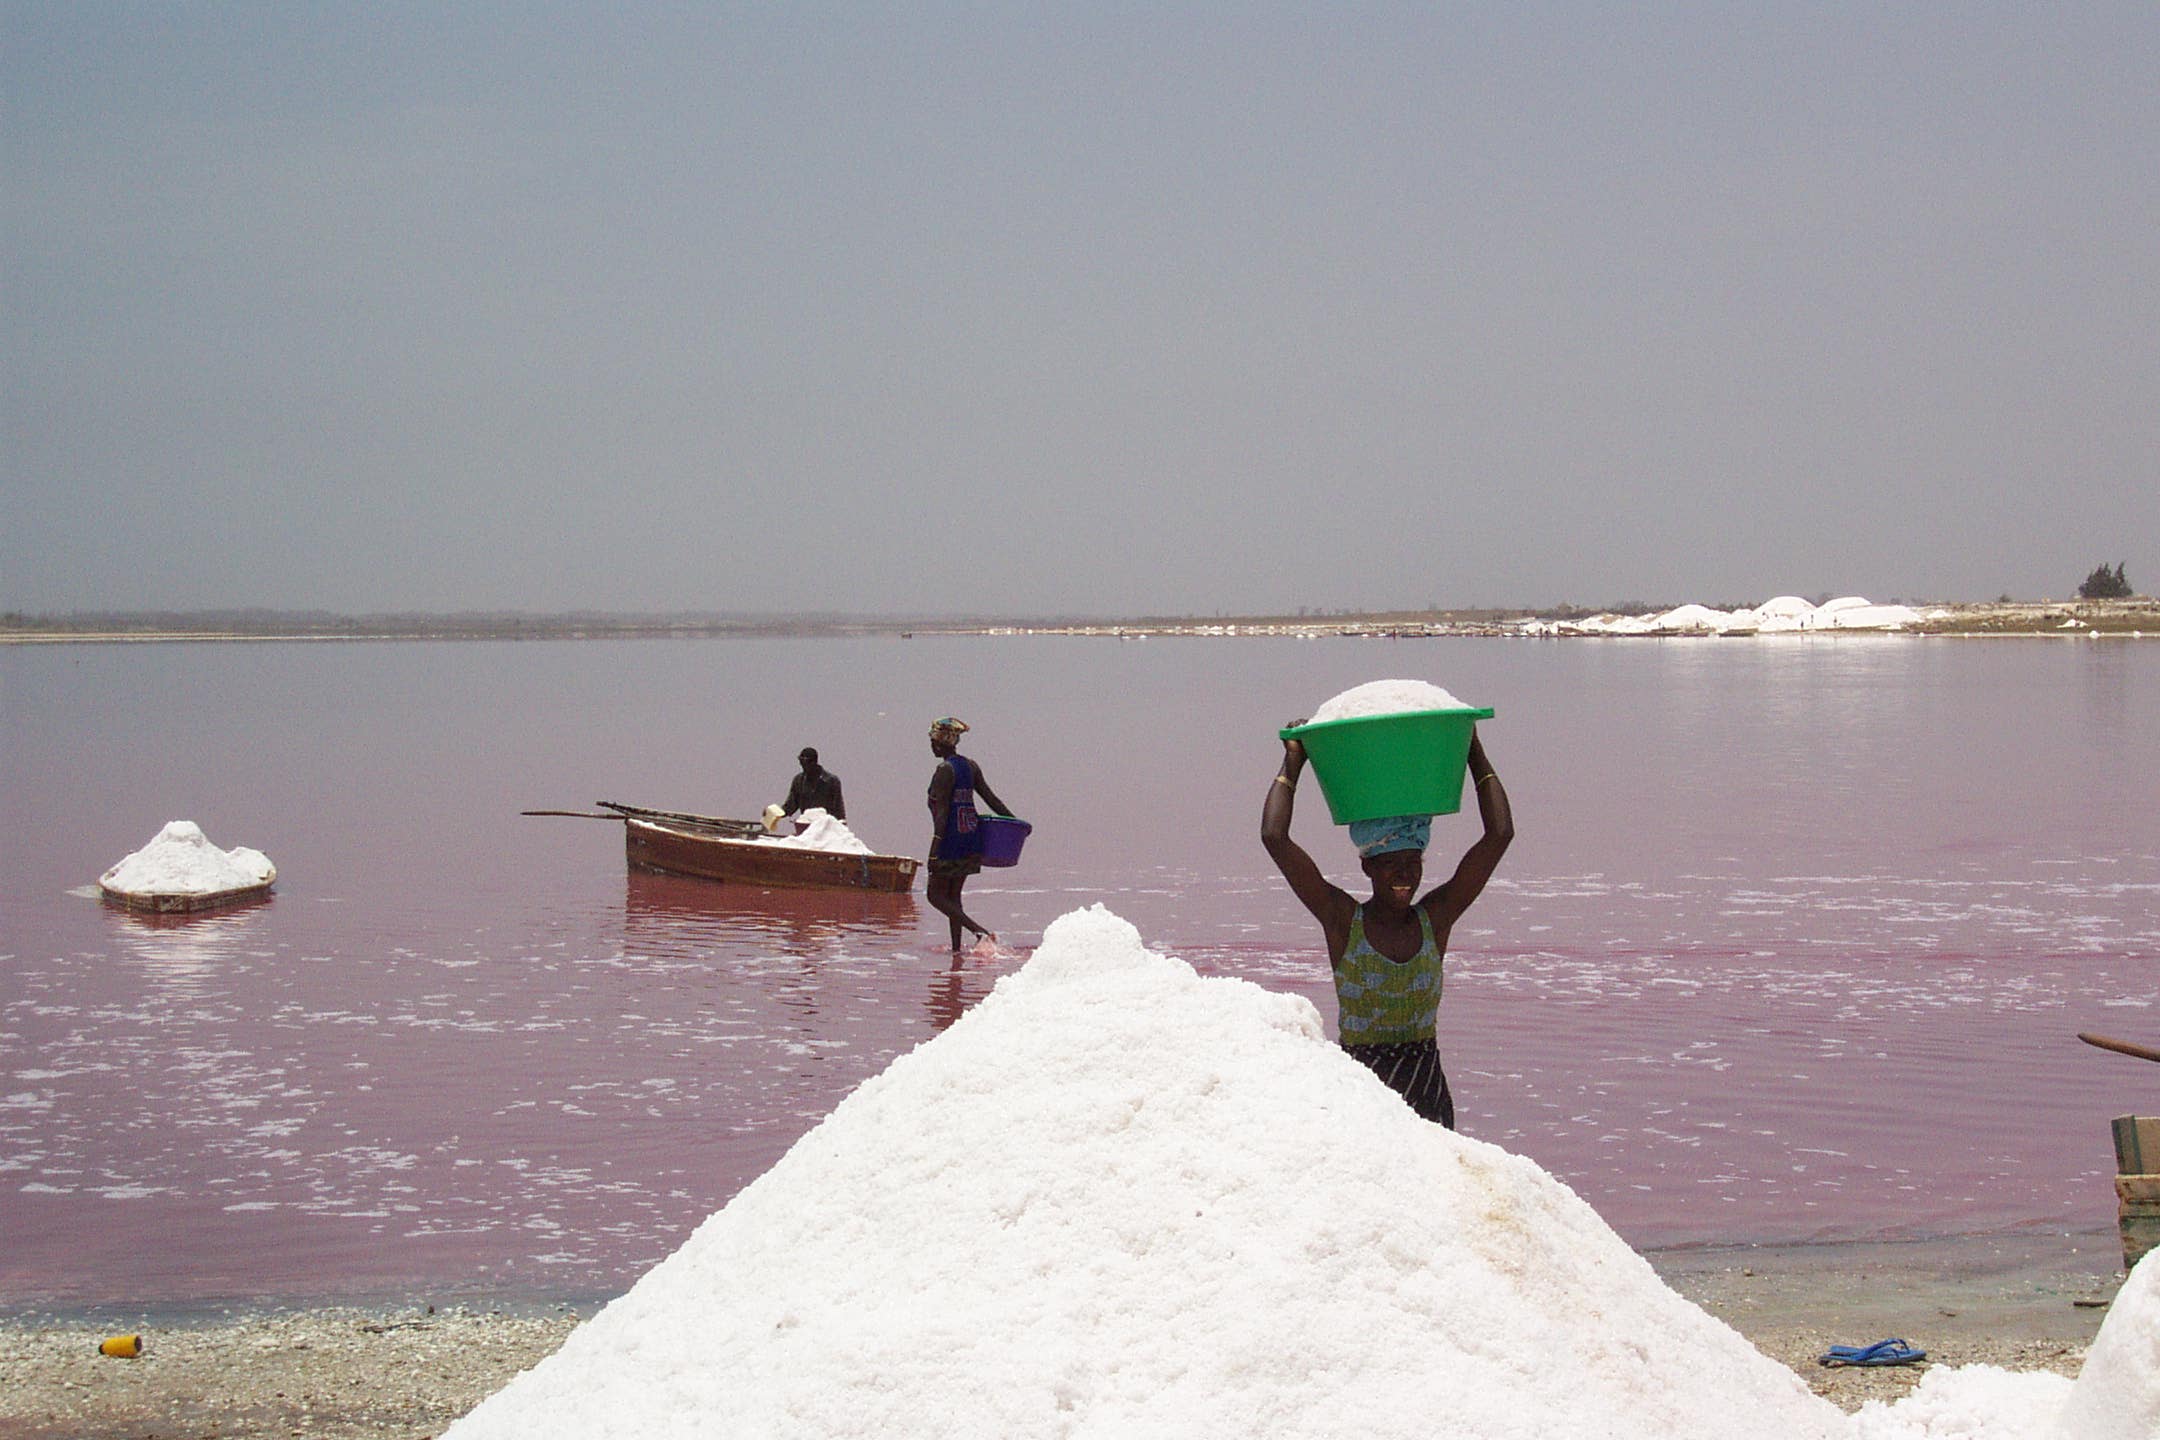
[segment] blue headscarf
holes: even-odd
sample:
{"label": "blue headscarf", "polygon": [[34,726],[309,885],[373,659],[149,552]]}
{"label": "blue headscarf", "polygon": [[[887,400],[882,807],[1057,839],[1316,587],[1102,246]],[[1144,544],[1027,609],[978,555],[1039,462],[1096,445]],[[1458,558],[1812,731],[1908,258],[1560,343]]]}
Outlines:
{"label": "blue headscarf", "polygon": [[1350,822],[1349,835],[1361,858],[1404,850],[1424,851],[1429,843],[1432,820],[1431,815],[1407,815]]}

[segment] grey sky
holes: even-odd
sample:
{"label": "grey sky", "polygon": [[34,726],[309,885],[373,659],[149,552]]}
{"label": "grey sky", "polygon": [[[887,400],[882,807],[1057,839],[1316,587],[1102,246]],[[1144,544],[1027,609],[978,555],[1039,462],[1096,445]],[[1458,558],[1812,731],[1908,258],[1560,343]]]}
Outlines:
{"label": "grey sky", "polygon": [[1094,612],[1764,598],[1786,590],[1925,599],[2064,594],[2097,562],[2122,560],[2142,589],[2160,587],[2160,15],[2154,4],[1722,6],[114,5],[1,1],[0,605],[17,609],[208,606]]}

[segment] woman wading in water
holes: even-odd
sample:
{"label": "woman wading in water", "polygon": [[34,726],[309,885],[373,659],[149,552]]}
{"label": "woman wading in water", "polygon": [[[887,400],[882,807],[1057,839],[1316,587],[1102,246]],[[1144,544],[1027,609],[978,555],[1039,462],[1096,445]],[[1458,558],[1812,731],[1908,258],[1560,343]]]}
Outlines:
{"label": "woman wading in water", "polygon": [[996,936],[965,913],[961,895],[967,878],[982,869],[983,838],[975,802],[977,795],[997,814],[1008,817],[1011,813],[983,778],[980,767],[957,751],[959,739],[970,727],[953,716],[934,721],[929,732],[930,749],[939,761],[926,795],[933,822],[933,837],[929,853],[926,897],[935,910],[948,917],[952,950],[961,950],[963,927],[982,939],[994,942]]}
{"label": "woman wading in water", "polygon": [[1289,837],[1295,789],[1307,761],[1303,745],[1287,738],[1282,768],[1270,783],[1262,817],[1262,842],[1298,898],[1323,925],[1338,1001],[1340,1041],[1344,1049],[1405,1098],[1420,1116],[1454,1129],[1454,1107],[1436,1046],[1435,1023],[1442,985],[1442,962],[1452,926],[1480,894],[1514,836],[1507,796],[1473,728],[1467,763],[1484,828],[1447,881],[1416,900],[1432,816],[1410,816],[1355,822],[1349,828],[1366,876],[1373,882],[1373,898],[1362,904],[1326,879],[1310,856]]}

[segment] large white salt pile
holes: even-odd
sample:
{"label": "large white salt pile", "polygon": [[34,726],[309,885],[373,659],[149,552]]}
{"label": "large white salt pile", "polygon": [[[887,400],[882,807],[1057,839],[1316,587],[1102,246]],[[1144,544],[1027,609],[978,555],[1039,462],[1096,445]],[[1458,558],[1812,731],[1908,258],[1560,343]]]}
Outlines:
{"label": "large white salt pile", "polygon": [[811,808],[801,812],[798,822],[802,828],[793,836],[758,836],[756,843],[851,854],[874,854],[869,846],[859,839],[845,822],[822,808]]}
{"label": "large white salt pile", "polygon": [[1033,959],[956,1024],[870,1080],[625,1295],[447,1433],[457,1439],[722,1435],[1007,1437],[1012,1436],[1601,1437],[1666,1440],[1849,1436],[1847,1418],[1730,1329],[1673,1293],[1579,1198],[1528,1160],[1424,1122],[1328,1040],[1313,1005],[1146,951],[1132,926],[1098,906],[1056,920]]}
{"label": "large white salt pile", "polygon": [[262,852],[243,847],[223,851],[210,842],[196,822],[170,821],[146,846],[124,858],[101,876],[99,883],[107,890],[130,895],[205,895],[271,883],[276,877],[276,869]]}
{"label": "large white salt pile", "polygon": [[1421,680],[1409,679],[1387,679],[1364,683],[1341,692],[1324,702],[1310,717],[1309,723],[1431,710],[1470,708],[1444,688]]}
{"label": "large white salt pile", "polygon": [[449,1437],[886,1436],[1408,1436],[1495,1440],[1550,1436],[1883,1440],[2149,1440],[2160,1431],[2160,1261],[2145,1260],[2117,1297],[2078,1381],[1980,1366],[1930,1371],[1909,1398],[1847,1418],[1728,1328],[1674,1294],[1572,1192],[1527,1160],[1427,1124],[1327,1040],[1311,1003],[1230,979],[1201,979],[1184,963],[1145,951],[1134,928],[1098,906],[1056,920],[1031,962],[958,1023],[866,1084],[628,1293],[445,1434]]}
{"label": "large white salt pile", "polygon": [[1901,604],[1875,604],[1861,599],[1858,604],[1844,605],[1834,601],[1820,608],[1810,620],[1813,629],[1892,630],[1919,623],[1923,618],[1918,611]]}
{"label": "large white salt pile", "polygon": [[1733,625],[1736,612],[1724,612],[1691,602],[1654,617],[1651,623],[1658,631],[1675,633],[1723,631]]}

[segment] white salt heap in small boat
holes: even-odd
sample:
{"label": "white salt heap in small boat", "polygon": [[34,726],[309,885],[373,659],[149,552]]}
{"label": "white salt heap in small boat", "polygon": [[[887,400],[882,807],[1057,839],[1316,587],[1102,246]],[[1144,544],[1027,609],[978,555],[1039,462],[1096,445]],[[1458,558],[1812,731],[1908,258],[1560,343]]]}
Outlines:
{"label": "white salt heap in small boat", "polygon": [[102,875],[99,883],[107,890],[130,895],[207,895],[273,882],[277,870],[262,852],[243,847],[226,851],[211,843],[196,823],[184,820],[169,822],[149,844],[125,858]]}
{"label": "white salt heap in small boat", "polygon": [[1057,919],[1029,963],[958,1022],[866,1083],[624,1296],[447,1432],[446,1439],[767,1435],[810,1437],[1211,1436],[1449,1440],[1598,1436],[1603,1440],[2132,1440],[2160,1420],[2160,1268],[2149,1261],[2124,1289],[2079,1382],[1979,1368],[1933,1371],[1913,1400],[1848,1418],[1718,1320],[1678,1296],[1573,1193],[1529,1160],[1428,1124],[1328,1040],[1313,1004],[1147,951],[1132,926],[1098,906]]}
{"label": "white salt heap in small boat", "polygon": [[1434,710],[1471,708],[1444,688],[1421,680],[1407,679],[1385,679],[1358,685],[1331,697],[1314,712],[1307,723]]}
{"label": "white salt heap in small boat", "polygon": [[812,808],[801,812],[798,821],[802,828],[797,834],[790,836],[760,836],[756,843],[839,853],[870,854],[874,852],[854,834],[845,822],[821,808]]}

